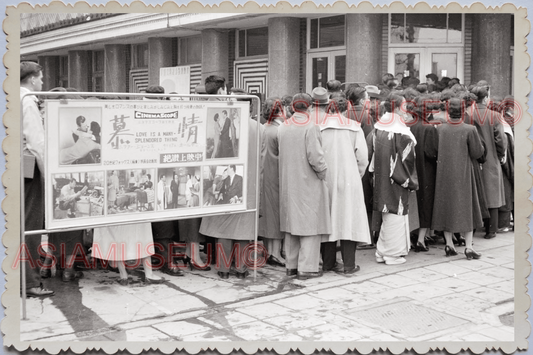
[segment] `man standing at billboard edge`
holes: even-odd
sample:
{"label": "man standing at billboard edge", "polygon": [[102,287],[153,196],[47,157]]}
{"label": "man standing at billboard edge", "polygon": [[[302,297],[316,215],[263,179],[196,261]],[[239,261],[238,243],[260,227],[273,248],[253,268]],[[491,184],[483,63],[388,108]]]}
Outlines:
{"label": "man standing at billboard edge", "polygon": [[278,132],[280,195],[280,230],[285,233],[286,267],[287,276],[296,276],[301,280],[323,276],[319,266],[320,256],[320,247],[322,235],[331,235],[331,224],[329,194],[325,180],[327,171],[327,164],[325,160],[320,129],[308,112],[310,105],[329,105],[329,94],[325,88],[318,87],[313,90],[312,97],[305,93],[296,94],[293,98],[292,104],[294,112],[289,124],[280,125]]}
{"label": "man standing at billboard edge", "polygon": [[[43,178],[40,174],[44,172],[44,148],[45,136],[43,123],[37,103],[38,99],[33,95],[23,96],[29,92],[42,91],[42,68],[39,64],[32,62],[20,62],[20,97],[22,102],[23,146],[23,159],[33,166],[33,174],[25,172],[24,184],[25,230],[33,230],[44,229],[44,203]],[[26,277],[26,295],[43,297],[53,295],[54,291],[44,288],[40,280],[39,269],[31,261],[27,262],[25,271]],[[26,257],[35,261],[39,260],[38,249],[41,242],[40,234],[26,237],[26,246],[30,253]]]}

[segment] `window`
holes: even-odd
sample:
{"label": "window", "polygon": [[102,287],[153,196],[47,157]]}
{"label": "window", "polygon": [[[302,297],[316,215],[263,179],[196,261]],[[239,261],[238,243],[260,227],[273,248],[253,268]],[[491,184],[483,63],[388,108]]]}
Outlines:
{"label": "window", "polygon": [[442,43],[462,43],[462,22],[463,24],[462,14],[391,14],[390,19],[390,42],[399,44],[404,43]]}
{"label": "window", "polygon": [[105,53],[102,49],[102,51],[93,51],[92,62],[92,69],[93,73],[92,82],[93,91],[98,92],[104,92],[104,81],[105,59]]}
{"label": "window", "polygon": [[268,27],[261,27],[263,28],[258,28],[243,30],[238,30],[238,37],[239,57],[243,57],[263,55],[268,55]]}
{"label": "window", "polygon": [[148,45],[149,44],[145,43],[143,44],[139,44],[133,45],[132,56],[133,54],[132,62],[133,68],[137,69],[138,68],[147,68],[148,66]]}
{"label": "window", "polygon": [[345,15],[335,16],[315,19],[311,19],[310,24],[310,48],[312,49],[332,47],[343,46],[345,45]]}
{"label": "window", "polygon": [[179,55],[179,65],[194,64],[201,63],[202,59],[202,40],[201,36],[194,36],[196,37],[179,38],[179,43],[178,47]]}

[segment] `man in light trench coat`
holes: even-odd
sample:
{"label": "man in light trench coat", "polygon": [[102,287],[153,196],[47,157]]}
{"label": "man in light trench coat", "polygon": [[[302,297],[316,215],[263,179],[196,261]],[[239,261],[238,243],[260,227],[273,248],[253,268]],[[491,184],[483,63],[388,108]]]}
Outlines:
{"label": "man in light trench coat", "polygon": [[281,231],[286,233],[285,241],[287,276],[296,276],[301,280],[323,276],[319,269],[321,236],[331,234],[331,227],[328,192],[325,180],[327,168],[322,147],[320,129],[313,117],[308,114],[307,110],[311,104],[327,105],[329,101],[327,91],[323,88],[316,88],[313,92],[313,97],[307,94],[296,94],[293,98],[294,115],[281,126],[278,131],[280,191],[280,223]]}

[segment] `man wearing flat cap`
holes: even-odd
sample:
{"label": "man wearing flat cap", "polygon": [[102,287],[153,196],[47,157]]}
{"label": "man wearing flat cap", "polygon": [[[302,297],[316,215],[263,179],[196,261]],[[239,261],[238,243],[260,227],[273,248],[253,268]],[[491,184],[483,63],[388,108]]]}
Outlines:
{"label": "man wearing flat cap", "polygon": [[325,88],[316,88],[311,96],[304,93],[294,95],[292,103],[294,114],[288,122],[279,126],[278,133],[279,160],[280,194],[280,230],[285,233],[285,244],[287,276],[297,276],[302,280],[323,275],[319,270],[320,248],[322,235],[330,235],[331,227],[328,192],[325,180],[327,167],[324,157],[320,129],[308,112],[308,108],[312,105],[329,105],[328,93]]}

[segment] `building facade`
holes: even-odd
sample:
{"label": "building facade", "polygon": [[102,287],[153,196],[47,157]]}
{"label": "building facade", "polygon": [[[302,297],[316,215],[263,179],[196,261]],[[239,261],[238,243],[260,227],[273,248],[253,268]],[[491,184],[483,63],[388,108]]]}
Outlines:
{"label": "building facade", "polygon": [[466,85],[482,80],[490,82],[492,95],[503,97],[512,93],[514,34],[514,18],[512,14],[408,13],[326,14],[234,13],[124,14],[27,14],[21,17],[21,60],[36,60],[44,67],[44,91],[58,86],[75,88],[79,91],[106,92],[142,92],[147,85],[160,84],[160,68],[185,67],[190,72],[189,83],[190,92],[209,75],[216,74],[226,77],[229,87],[237,87],[266,96],[278,96],[311,90],[333,79],[348,83],[353,82],[380,83],[382,75],[387,72],[399,76],[415,76],[425,83],[427,74],[434,73],[439,77],[457,77]]}

